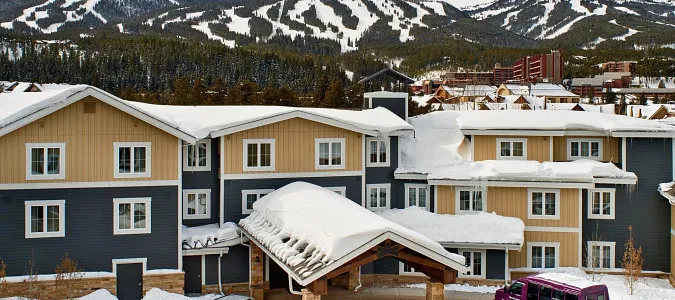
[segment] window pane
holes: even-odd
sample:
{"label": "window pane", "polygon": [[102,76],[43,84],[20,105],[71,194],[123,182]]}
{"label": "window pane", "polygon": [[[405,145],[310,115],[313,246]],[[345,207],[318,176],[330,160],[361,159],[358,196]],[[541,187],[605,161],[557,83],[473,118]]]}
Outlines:
{"label": "window pane", "polygon": [[511,156],[510,142],[501,142],[500,145],[500,155],[503,156]]}
{"label": "window pane", "polygon": [[146,154],[147,148],[145,147],[134,147],[134,173],[144,173],[146,170]]}
{"label": "window pane", "polygon": [[523,156],[523,142],[514,142],[512,143],[513,147],[513,156],[519,157]]}
{"label": "window pane", "polygon": [[536,193],[532,193],[532,201],[531,214],[534,215],[543,215],[542,207],[543,205],[543,194],[538,192],[534,192]]}
{"label": "window pane", "polygon": [[271,144],[269,143],[263,143],[261,144],[260,145],[260,166],[263,167],[267,167],[271,166],[271,160],[272,156],[271,149]]}
{"label": "window pane", "polygon": [[545,268],[555,268],[555,248],[553,247],[545,247]]}
{"label": "window pane", "polygon": [[539,285],[529,282],[527,286],[527,300],[538,300]]}
{"label": "window pane", "polygon": [[595,192],[593,193],[592,206],[592,214],[600,214],[600,192]]}
{"label": "window pane", "polygon": [[[462,252],[462,254],[465,258],[465,264],[467,267],[471,266],[472,261],[471,258],[471,252]],[[471,273],[471,270],[470,271]]]}
{"label": "window pane", "polygon": [[543,256],[542,251],[542,247],[534,246],[536,247],[532,247],[531,254],[532,269],[533,268],[542,268],[542,258]]}
{"label": "window pane", "polygon": [[59,206],[47,206],[47,232],[58,232],[59,230]]}
{"label": "window pane", "polygon": [[481,191],[478,191],[474,192],[473,206],[473,210],[476,211],[481,211],[483,210],[482,205],[482,193]]}
{"label": "window pane", "polygon": [[424,188],[420,188],[418,194],[418,205],[421,207],[426,208],[427,204],[426,203],[427,194],[426,196],[426,189]]}
{"label": "window pane", "polygon": [[539,298],[539,300],[549,300],[551,299],[552,289],[549,287],[542,286],[540,289]]}
{"label": "window pane", "polygon": [[206,194],[198,194],[198,201],[199,199],[198,208],[199,214],[203,215],[207,213],[207,199]]}
{"label": "window pane", "polygon": [[188,167],[193,167],[196,165],[196,161],[195,146],[193,145],[188,145],[187,148],[187,163]]}
{"label": "window pane", "polygon": [[609,192],[604,192],[603,195],[603,215],[610,215],[611,213],[611,193]]}
{"label": "window pane", "polygon": [[470,204],[471,192],[469,191],[460,191],[460,210],[466,211],[470,211]]}
{"label": "window pane", "polygon": [[409,192],[408,197],[408,206],[416,206],[417,204],[417,198],[416,191],[417,193],[417,188],[409,188],[408,191]]}
{"label": "window pane", "polygon": [[342,148],[342,144],[340,143],[332,143],[332,156],[331,165],[341,165],[342,161],[342,154],[341,150]]}
{"label": "window pane", "polygon": [[387,161],[386,157],[387,155],[387,151],[386,142],[384,141],[380,141],[379,154],[379,162],[381,162],[383,163]]}
{"label": "window pane", "polygon": [[255,194],[248,194],[247,197],[246,209],[249,210],[253,210],[253,206],[254,202],[258,199],[258,196]]}
{"label": "window pane", "polygon": [[600,268],[600,246],[595,245],[591,247],[591,265],[595,268]]}
{"label": "window pane", "polygon": [[481,268],[482,270],[482,260],[481,262],[482,257],[480,252],[474,252],[473,255],[473,273],[472,275],[478,276],[482,275]]}
{"label": "window pane", "polygon": [[60,148],[48,148],[47,151],[48,151],[47,160],[47,174],[59,174],[60,172]]}
{"label": "window pane", "polygon": [[386,201],[387,199],[387,189],[385,188],[379,188],[379,197],[380,207],[385,208],[387,207]]}
{"label": "window pane", "polygon": [[378,206],[377,196],[377,188],[370,188],[370,193],[369,191],[370,197],[370,207],[372,207],[374,208]]}
{"label": "window pane", "polygon": [[43,225],[44,218],[43,213],[43,207],[41,206],[31,206],[30,211],[31,209],[31,228],[30,232],[34,233],[39,232],[44,232]]}
{"label": "window pane", "polygon": [[196,203],[195,194],[188,194],[188,200],[187,211],[188,215],[192,215],[196,214]]}
{"label": "window pane", "polygon": [[129,147],[121,147],[118,149],[119,161],[119,167],[118,172],[121,173],[130,173],[131,171],[131,148]]}
{"label": "window pane", "polygon": [[599,157],[599,143],[597,142],[591,142],[591,156],[595,157]]}
{"label": "window pane", "polygon": [[203,167],[207,166],[207,144],[205,143],[199,143],[199,149],[198,156],[199,166]]}
{"label": "window pane", "polygon": [[324,166],[330,165],[329,164],[329,143],[319,143],[319,165]]}
{"label": "window pane", "polygon": [[127,203],[122,203],[124,204],[119,204],[119,213],[118,217],[119,223],[119,229],[130,229],[131,227],[131,204]]}
{"label": "window pane", "polygon": [[42,148],[32,148],[31,151],[31,174],[34,175],[40,175],[44,174],[44,149]]}
{"label": "window pane", "polygon": [[611,266],[611,247],[609,246],[603,246],[603,256],[602,254],[603,260],[603,268],[610,268]]}
{"label": "window pane", "polygon": [[369,146],[370,144],[370,154],[369,152],[370,162],[373,163],[379,162],[378,161],[378,142],[376,141],[370,141]]}
{"label": "window pane", "polygon": [[144,203],[134,203],[134,228],[146,228],[146,204]]}
{"label": "window pane", "polygon": [[590,156],[589,142],[581,142],[581,155],[582,157],[586,157]]}
{"label": "window pane", "polygon": [[257,167],[258,165],[258,151],[257,153],[258,145],[256,144],[247,144],[247,166],[250,167]]}
{"label": "window pane", "polygon": [[564,300],[564,292],[559,290],[553,290],[552,298],[550,299],[559,300]]}
{"label": "window pane", "polygon": [[556,204],[555,193],[545,193],[545,214],[548,216],[552,216],[556,215],[556,208],[555,210]]}
{"label": "window pane", "polygon": [[579,156],[579,143],[577,142],[571,142],[571,156]]}

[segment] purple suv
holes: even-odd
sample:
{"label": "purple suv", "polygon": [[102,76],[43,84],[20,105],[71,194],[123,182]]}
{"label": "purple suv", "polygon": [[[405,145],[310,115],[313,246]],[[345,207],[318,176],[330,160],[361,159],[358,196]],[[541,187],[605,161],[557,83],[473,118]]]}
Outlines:
{"label": "purple suv", "polygon": [[509,286],[503,288],[496,291],[495,296],[495,300],[609,300],[608,288],[603,284],[591,281],[578,277],[566,274],[558,273],[542,273],[544,274],[532,275],[521,278],[515,281]]}

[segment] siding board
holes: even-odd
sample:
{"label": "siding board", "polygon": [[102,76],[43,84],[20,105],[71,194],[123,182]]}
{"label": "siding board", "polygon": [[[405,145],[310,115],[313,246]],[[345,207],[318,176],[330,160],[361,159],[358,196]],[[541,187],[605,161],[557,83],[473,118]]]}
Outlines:
{"label": "siding board", "polygon": [[603,140],[603,161],[608,162],[619,163],[621,157],[619,153],[620,148],[620,139],[613,137],[605,137],[573,136],[556,136],[553,141],[554,147],[554,161],[568,161],[567,156],[567,139],[573,139],[578,138],[583,139],[594,138],[598,138]]}
{"label": "siding board", "polygon": [[560,242],[559,267],[574,267],[578,266],[578,257],[579,253],[578,249],[578,233],[563,233],[541,232],[529,232],[525,231],[525,243],[520,251],[510,251],[509,256],[509,268],[523,268],[528,267],[527,263],[528,247],[528,242]]}
{"label": "siding board", "polygon": [[512,136],[476,135],[474,138],[474,161],[491,160],[497,160],[497,146],[496,142],[498,138],[523,138],[527,139],[527,160],[533,160],[541,162],[549,161],[550,152],[549,151],[550,144],[548,136],[530,136],[526,137]]}
{"label": "siding board", "polygon": [[[489,187],[487,193],[487,210],[490,212],[495,212],[500,215],[519,218],[524,222],[526,226],[566,227],[579,227],[579,189],[560,189],[560,220],[528,219],[528,188],[508,187]],[[452,197],[454,200],[454,193]]]}

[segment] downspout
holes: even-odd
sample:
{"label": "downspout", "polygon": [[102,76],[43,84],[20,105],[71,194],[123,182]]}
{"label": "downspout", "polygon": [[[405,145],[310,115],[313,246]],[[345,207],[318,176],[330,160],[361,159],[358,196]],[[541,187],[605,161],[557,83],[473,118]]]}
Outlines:
{"label": "downspout", "polygon": [[505,249],[505,277],[504,279],[507,286],[510,284],[510,279],[509,260],[509,252],[508,245]]}
{"label": "downspout", "polygon": [[240,244],[249,248],[249,257],[248,261],[249,265],[249,281],[248,279],[249,285],[249,292],[251,288],[252,273],[251,272],[251,246],[243,243],[243,234],[240,230]]}
{"label": "downspout", "polygon": [[293,290],[292,281],[292,279],[289,273],[288,275],[288,288],[290,293],[294,295],[302,295],[302,292],[297,291]]}
{"label": "downspout", "polygon": [[221,263],[221,259],[223,255],[223,251],[221,250],[220,249],[220,254],[218,258],[218,283],[220,294],[223,294],[222,284],[222,280]]}
{"label": "downspout", "polygon": [[362,287],[361,276],[361,266],[359,266],[358,279],[358,285],[355,287],[354,292],[356,292]]}

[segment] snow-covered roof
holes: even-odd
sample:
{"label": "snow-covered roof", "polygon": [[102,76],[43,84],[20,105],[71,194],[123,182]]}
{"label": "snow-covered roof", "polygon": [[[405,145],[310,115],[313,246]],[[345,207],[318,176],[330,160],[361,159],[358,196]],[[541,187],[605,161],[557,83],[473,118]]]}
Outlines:
{"label": "snow-covered roof", "polygon": [[[522,220],[518,218],[501,216],[494,213],[481,212],[474,214],[454,215],[436,214],[415,206],[404,209],[394,209],[378,212],[379,216],[422,234],[446,247],[457,247],[463,243],[465,248],[469,244],[477,246],[481,245],[485,246],[489,245],[507,247],[518,250],[523,246],[525,225]],[[457,230],[447,230],[453,227]]]}
{"label": "snow-covered roof", "polygon": [[493,95],[496,93],[497,87],[488,85],[466,85],[463,90],[463,96],[488,96]]}
{"label": "snow-covered roof", "polygon": [[572,81],[572,86],[574,87],[588,85],[601,87],[604,83],[607,80],[604,78],[573,78]]}
{"label": "snow-covered roof", "polygon": [[595,282],[587,279],[567,274],[563,273],[543,273],[541,274],[535,275],[535,277],[556,282],[581,289],[587,288],[593,286],[602,285],[602,283]]}
{"label": "snow-covered roof", "polygon": [[669,200],[669,201],[671,205],[675,205],[675,182],[670,182],[666,183],[663,183],[659,184],[658,190],[662,196]]}
{"label": "snow-covered roof", "polygon": [[301,285],[306,285],[335,269],[367,250],[389,239],[460,272],[465,272],[464,257],[446,251],[440,244],[425,236],[381,217],[350,200],[327,189],[304,182],[294,182],[272,192],[254,203],[252,214],[241,220],[239,224],[245,234],[283,268]]}
{"label": "snow-covered roof", "polygon": [[611,114],[616,114],[615,108],[615,104],[609,104],[597,105],[591,104],[579,103],[580,106],[587,112],[593,112]]}
{"label": "snow-covered roof", "polygon": [[239,229],[235,223],[228,222],[219,227],[218,224],[211,224],[191,227],[183,226],[181,236],[182,237],[183,249],[198,249],[210,247],[225,246],[224,243],[235,240],[239,240],[240,236]]}
{"label": "snow-covered roof", "polygon": [[544,97],[578,97],[578,95],[566,90],[563,86],[551,83],[534,83],[530,84],[503,84],[508,89],[515,95],[528,95]]}
{"label": "snow-covered roof", "polygon": [[427,94],[429,95],[417,96],[411,96],[411,100],[417,103],[418,103],[419,106],[425,106],[431,100],[435,98],[435,95],[433,94]]}
{"label": "snow-covered roof", "polygon": [[655,121],[639,119],[626,116],[593,112],[586,112],[555,110],[536,110],[530,111],[503,110],[499,111],[476,111],[466,112],[456,118],[461,130],[466,133],[478,134],[482,131],[517,130],[546,131],[553,135],[561,135],[566,131],[593,131],[613,136],[633,136],[643,137],[657,135],[675,136],[675,128]]}

